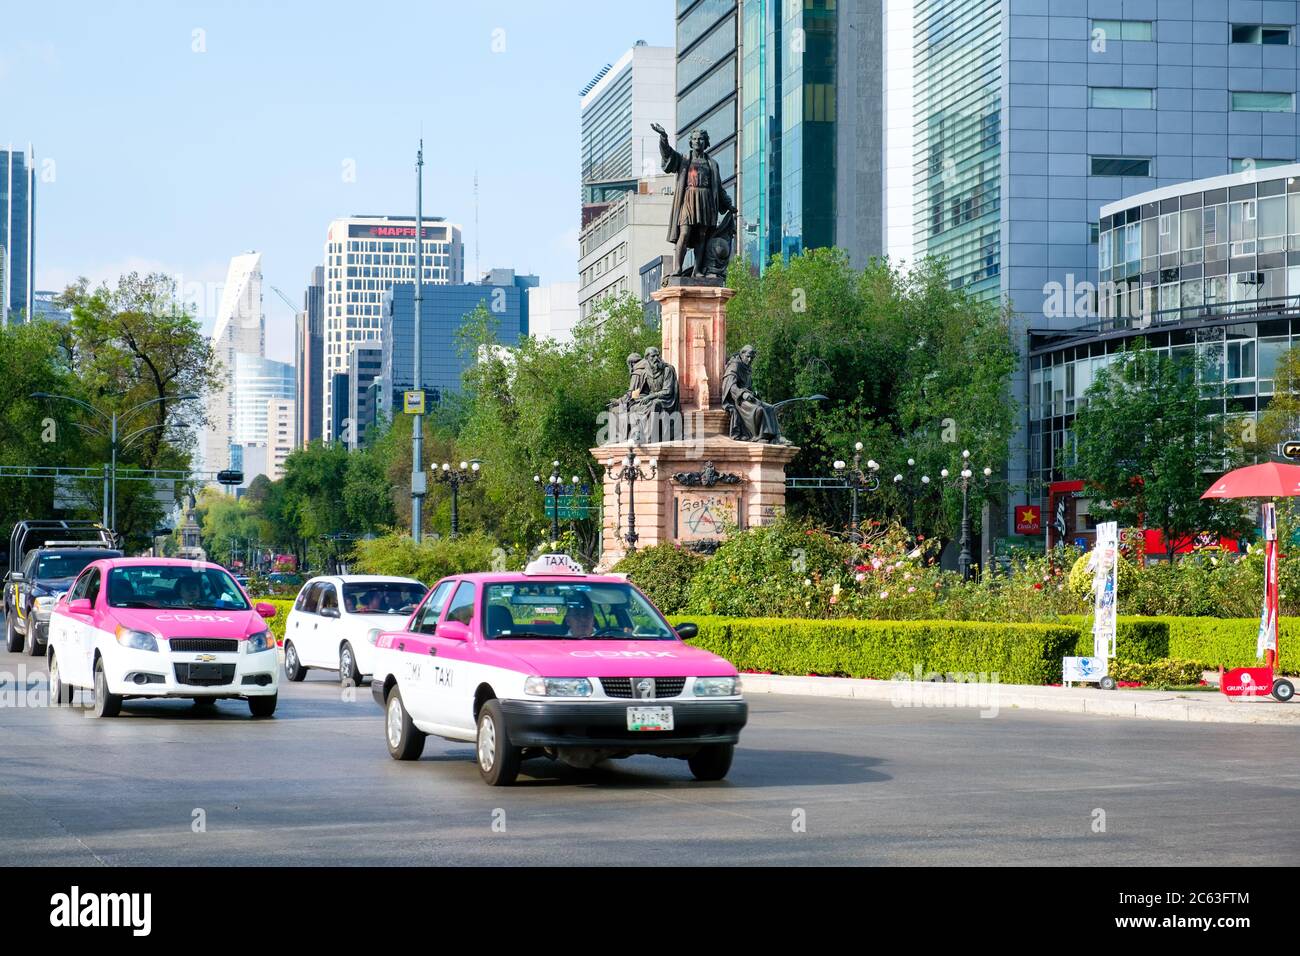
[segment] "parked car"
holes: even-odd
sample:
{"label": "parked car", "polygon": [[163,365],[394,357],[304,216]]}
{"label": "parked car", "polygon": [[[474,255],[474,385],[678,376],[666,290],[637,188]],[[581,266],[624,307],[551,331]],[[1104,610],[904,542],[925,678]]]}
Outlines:
{"label": "parked car", "polygon": [[373,672],[373,642],[378,632],[400,626],[410,617],[427,592],[427,586],[415,579],[383,576],[346,575],[313,577],[302,587],[286,621],[285,636],[285,670],[289,681],[301,681],[310,668],[338,670],[340,682],[355,685]]}
{"label": "parked car", "polygon": [[71,702],[75,688],[94,688],[94,714],[98,717],[117,716],[124,699],[139,697],[181,697],[208,704],[222,698],[243,698],[254,717],[272,717],[277,706],[279,666],[275,640],[263,619],[275,616],[273,604],[252,605],[228,572],[216,564],[177,559],[111,558],[90,563],[51,612],[48,660],[50,694],[58,704]]}
{"label": "parked car", "polygon": [[16,523],[11,536],[9,554],[10,564],[0,600],[4,612],[6,648],[11,654],[21,651],[30,656],[41,656],[45,651],[50,613],[59,596],[66,591],[78,574],[92,561],[107,557],[121,556],[122,552],[114,548],[112,534],[98,523],[83,521],[45,520],[26,520]]}
{"label": "parked car", "polygon": [[419,758],[427,735],[475,743],[479,773],[489,786],[513,783],[524,759],[543,755],[578,767],[637,754],[686,759],[696,779],[717,781],[727,774],[747,712],[736,668],[723,658],[682,642],[698,632],[693,623],[672,627],[642,592],[621,577],[590,575],[565,555],[543,555],[522,573],[477,573],[448,577],[436,585],[404,628],[377,636],[372,688],[373,698],[385,708],[385,729],[390,755],[399,761]]}

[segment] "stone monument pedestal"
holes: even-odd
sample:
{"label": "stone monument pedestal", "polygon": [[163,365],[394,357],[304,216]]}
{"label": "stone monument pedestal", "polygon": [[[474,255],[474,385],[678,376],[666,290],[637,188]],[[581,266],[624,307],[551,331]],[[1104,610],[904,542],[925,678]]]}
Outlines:
{"label": "stone monument pedestal", "polygon": [[663,358],[677,369],[684,435],[681,440],[648,443],[616,442],[589,450],[600,465],[622,468],[629,453],[639,459],[641,472],[653,476],[630,483],[611,478],[607,466],[604,480],[602,557],[598,567],[606,571],[628,552],[629,517],[634,517],[638,550],[668,541],[709,551],[732,531],[770,524],[785,509],[785,467],[800,450],[793,446],[731,439],[728,414],[721,406],[721,384],[726,365],[726,305],[735,290],[709,284],[675,284],[651,293],[662,306]]}

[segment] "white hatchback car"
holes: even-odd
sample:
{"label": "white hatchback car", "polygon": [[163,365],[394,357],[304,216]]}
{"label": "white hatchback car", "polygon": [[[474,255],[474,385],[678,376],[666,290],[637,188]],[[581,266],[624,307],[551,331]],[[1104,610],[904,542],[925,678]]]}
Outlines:
{"label": "white hatchback car", "polygon": [[373,672],[373,638],[379,631],[400,630],[427,593],[425,585],[415,579],[381,576],[343,575],[314,577],[303,585],[286,622],[284,648],[286,677],[291,681],[301,681],[309,668],[338,670],[340,682],[356,684]]}

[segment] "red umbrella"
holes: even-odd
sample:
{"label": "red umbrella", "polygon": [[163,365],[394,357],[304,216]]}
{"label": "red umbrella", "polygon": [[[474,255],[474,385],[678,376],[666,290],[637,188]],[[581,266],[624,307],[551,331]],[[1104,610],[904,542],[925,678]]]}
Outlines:
{"label": "red umbrella", "polygon": [[1269,462],[1233,470],[1220,477],[1201,497],[1202,499],[1261,498],[1300,496],[1300,465]]}

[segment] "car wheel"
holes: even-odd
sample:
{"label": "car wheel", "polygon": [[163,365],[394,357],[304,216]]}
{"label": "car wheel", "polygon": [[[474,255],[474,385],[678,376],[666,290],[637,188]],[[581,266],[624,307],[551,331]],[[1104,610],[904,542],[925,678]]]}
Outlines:
{"label": "car wheel", "polygon": [[51,653],[49,660],[49,683],[50,695],[54,704],[59,705],[66,705],[72,702],[74,687],[62,683],[61,672],[56,654]]}
{"label": "car wheel", "polygon": [[395,684],[386,697],[386,738],[390,755],[393,759],[406,761],[416,760],[421,756],[427,736],[415,726],[404,706],[399,689]]}
{"label": "car wheel", "polygon": [[1294,685],[1288,680],[1279,678],[1274,683],[1272,689],[1272,693],[1276,700],[1283,702],[1288,702],[1293,699],[1295,691]]}
{"label": "car wheel", "polygon": [[14,624],[14,613],[11,609],[5,616],[6,646],[7,651],[11,653],[18,653],[22,648],[22,641],[16,631]]}
{"label": "car wheel", "polygon": [[491,786],[507,786],[513,783],[517,777],[522,759],[522,749],[510,744],[509,734],[499,702],[494,699],[484,703],[479,715],[476,750],[477,763],[484,782]]}
{"label": "car wheel", "polygon": [[94,676],[94,701],[93,716],[97,718],[107,718],[116,717],[120,713],[122,702],[122,697],[108,691],[102,658],[97,658],[95,663]]}
{"label": "car wheel", "polygon": [[36,628],[30,625],[24,639],[24,645],[23,650],[26,655],[32,657],[37,657],[41,655],[41,647],[38,645],[36,637]]}
{"label": "car wheel", "polygon": [[301,682],[305,677],[307,669],[301,664],[295,647],[291,641],[287,641],[285,645],[285,669],[287,679],[293,682]]}
{"label": "car wheel", "polygon": [[278,701],[278,693],[267,696],[248,697],[247,700],[251,715],[255,718],[268,718],[273,716],[276,710]]}
{"label": "car wheel", "polygon": [[733,758],[734,744],[715,744],[705,746],[687,759],[689,767],[696,780],[715,781],[723,779],[729,771]]}
{"label": "car wheel", "polygon": [[354,652],[350,644],[345,641],[340,650],[340,658],[339,675],[340,683],[346,686],[359,686],[361,681],[361,673],[357,667]]}

